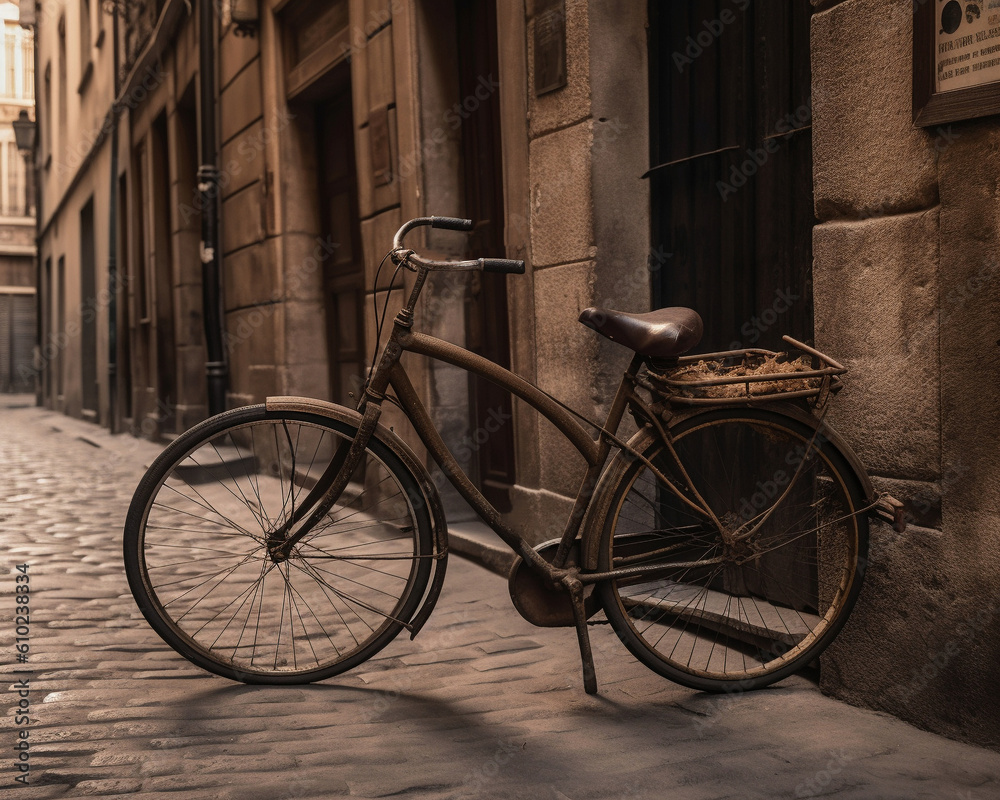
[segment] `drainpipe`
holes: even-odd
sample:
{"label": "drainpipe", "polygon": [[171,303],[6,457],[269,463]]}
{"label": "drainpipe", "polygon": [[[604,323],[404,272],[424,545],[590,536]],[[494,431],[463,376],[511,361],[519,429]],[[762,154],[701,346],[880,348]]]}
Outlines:
{"label": "drainpipe", "polygon": [[216,166],[215,47],[214,3],[209,0],[199,0],[199,19],[200,143],[201,164],[198,169],[198,188],[202,203],[202,238],[200,252],[202,264],[203,308],[207,356],[206,366],[208,411],[212,415],[225,411],[226,378],[227,374],[223,338],[222,302],[218,232],[218,194],[219,174]]}
{"label": "drainpipe", "polygon": [[112,6],[113,72],[113,103],[111,116],[110,149],[109,237],[108,264],[108,357],[109,403],[109,429],[111,433],[118,433],[117,325],[118,276],[117,271],[117,262],[118,170],[119,86],[118,64],[119,60],[119,21],[118,4]]}

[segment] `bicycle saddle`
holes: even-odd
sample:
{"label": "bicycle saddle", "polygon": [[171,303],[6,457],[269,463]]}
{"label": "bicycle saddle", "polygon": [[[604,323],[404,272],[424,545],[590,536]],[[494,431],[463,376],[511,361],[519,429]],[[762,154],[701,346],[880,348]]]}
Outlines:
{"label": "bicycle saddle", "polygon": [[580,314],[579,321],[609,339],[630,348],[639,354],[655,358],[674,358],[686,352],[697,345],[701,339],[703,331],[702,319],[696,311],[683,307],[671,307],[659,309],[646,313],[636,314],[592,307],[586,309]]}

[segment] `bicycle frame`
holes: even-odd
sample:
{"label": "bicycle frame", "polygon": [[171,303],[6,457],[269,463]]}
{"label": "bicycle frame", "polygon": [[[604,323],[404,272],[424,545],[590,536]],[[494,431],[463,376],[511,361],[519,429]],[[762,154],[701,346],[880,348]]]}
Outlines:
{"label": "bicycle frame", "polygon": [[[813,659],[839,631],[857,598],[868,538],[866,525],[841,525],[861,513],[892,522],[901,515],[901,504],[877,493],[851,451],[812,411],[824,409],[832,377],[824,370],[811,370],[823,381],[811,404],[799,390],[767,393],[768,409],[742,409],[754,400],[746,377],[745,397],[708,397],[717,410],[684,403],[687,381],[677,393],[661,385],[678,375],[678,352],[694,346],[689,339],[672,345],[669,334],[688,316],[699,330],[694,312],[633,315],[637,335],[610,330],[592,309],[580,317],[609,337],[638,350],[623,374],[603,424],[588,419],[515,373],[452,343],[413,330],[416,303],[430,270],[525,271],[523,262],[497,258],[436,263],[402,247],[402,235],[418,225],[468,231],[468,220],[432,217],[407,221],[397,233],[388,260],[415,273],[408,299],[396,316],[355,410],[307,397],[278,397],[207,420],[184,435],[158,458],[137,489],[126,523],[125,554],[129,582],[144,614],[168,643],[195,663],[237,680],[293,682],[329,677],[373,655],[404,627],[414,637],[433,612],[448,562],[447,527],[438,493],[421,460],[380,419],[385,401],[398,406],[433,459],[462,497],[518,556],[508,578],[511,598],[522,617],[539,626],[575,626],[588,694],[597,690],[587,621],[601,608],[631,653],[656,672],[699,690],[720,691],[742,676],[754,687],[778,680]],[[583,478],[560,538],[535,547],[508,523],[469,478],[439,433],[403,366],[403,353],[429,357],[489,381],[533,409],[562,434],[584,460]],[[220,572],[191,576],[190,561],[177,562],[175,548],[222,536],[220,549],[200,548],[222,562]],[[181,619],[247,563],[239,585],[202,607],[211,617],[196,630],[182,628]],[[191,528],[172,522],[187,509],[159,501],[160,493],[181,495],[205,524]],[[339,633],[331,634],[313,608],[313,597],[340,619]],[[359,639],[334,599],[339,598],[368,630]],[[261,658],[256,632],[276,627],[278,637]],[[374,602],[330,582],[342,580],[387,599]],[[247,554],[232,551],[233,532],[254,540]],[[203,482],[218,484],[219,509],[199,491]],[[626,411],[639,427],[627,441],[620,438]],[[200,599],[170,608],[179,590],[182,597],[204,586]],[[202,640],[200,632],[222,615],[223,629]],[[392,569],[379,562],[358,577],[358,565],[373,561],[402,561]],[[228,519],[233,497],[245,524]],[[295,641],[312,653],[300,667]],[[802,350],[842,371],[837,364],[802,345]],[[239,639],[221,639],[234,621]],[[349,551],[374,543],[377,552]],[[743,598],[756,616],[749,622]],[[634,619],[653,619],[637,629]]]}
{"label": "bicycle frame", "polygon": [[[685,473],[686,487],[697,502],[687,498],[650,462],[615,435],[627,409],[650,422],[673,453],[668,433],[635,390],[636,378],[646,358],[636,353],[622,378],[603,426],[589,420],[585,421],[599,432],[597,441],[590,436],[573,413],[547,393],[512,372],[461,347],[432,336],[412,331],[414,308],[428,271],[421,267],[406,304],[395,317],[391,334],[369,379],[357,409],[363,418],[357,435],[350,445],[342,445],[324,475],[286,523],[270,534],[271,554],[281,560],[337,500],[357,465],[381,415],[381,406],[391,386],[399,405],[429,452],[458,492],[509,547],[535,571],[555,584],[583,586],[607,579],[657,570],[657,566],[624,568],[600,573],[582,572],[579,565],[567,566],[574,540],[580,535],[598,481],[613,446],[643,461],[676,495],[706,517],[721,533],[723,527]],[[554,559],[549,563],[525,539],[507,525],[493,505],[477,489],[444,443],[399,361],[404,351],[446,362],[491,381],[525,401],[563,433],[588,464]],[[305,518],[305,522],[293,533],[291,529]]]}
{"label": "bicycle frame", "polygon": [[[413,332],[406,327],[396,325],[385,351],[391,360],[385,378],[424,445],[459,493],[508,546],[536,569],[554,580],[560,577],[566,566],[573,540],[578,536],[595,486],[610,452],[613,443],[602,433],[616,431],[623,417],[631,394],[631,381],[644,360],[636,355],[622,380],[603,427],[595,423],[590,423],[603,434],[595,441],[578,421],[552,397],[517,375],[468,350],[428,335]],[[445,362],[491,381],[527,403],[562,432],[586,461],[587,469],[562,536],[557,554],[551,563],[540,557],[525,539],[506,525],[499,513],[474,485],[444,443],[399,361],[402,352],[410,352]],[[381,384],[373,379],[375,390]]]}

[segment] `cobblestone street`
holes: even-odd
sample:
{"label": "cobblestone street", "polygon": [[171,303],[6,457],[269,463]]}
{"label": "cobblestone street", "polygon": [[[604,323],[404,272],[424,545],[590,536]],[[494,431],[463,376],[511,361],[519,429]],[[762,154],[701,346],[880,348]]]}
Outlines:
{"label": "cobblestone street", "polygon": [[[416,641],[402,635],[371,662],[322,684],[291,688],[242,686],[200,671],[167,648],[143,621],[128,591],[120,554],[122,524],[131,492],[159,447],[33,407],[31,397],[0,398],[2,477],[0,484],[2,626],[0,633],[4,679],[0,739],[2,796],[28,799],[129,796],[141,800],[164,797],[280,800],[335,797],[478,798],[532,797],[542,800],[585,800],[589,798],[786,798],[835,795],[846,798],[986,800],[999,794],[1000,754],[951,741],[825,697],[804,677],[750,695],[710,696],[673,685],[639,665],[604,626],[593,631],[600,696],[584,694],[573,631],[532,627],[513,611],[503,579],[467,561],[454,557],[437,611]],[[19,564],[30,577],[30,648],[25,663],[16,663],[14,601]],[[17,725],[22,709],[19,681],[26,680],[29,723]],[[20,741],[28,742],[27,757],[18,761]]]}

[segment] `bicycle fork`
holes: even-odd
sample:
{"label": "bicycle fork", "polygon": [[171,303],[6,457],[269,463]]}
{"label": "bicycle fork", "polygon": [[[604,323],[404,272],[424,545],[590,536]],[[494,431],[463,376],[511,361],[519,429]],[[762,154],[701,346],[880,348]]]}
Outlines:
{"label": "bicycle fork", "polygon": [[[369,383],[366,387],[358,409],[362,414],[362,420],[357,433],[350,442],[344,441],[339,445],[330,464],[299,507],[293,509],[288,521],[279,527],[268,536],[267,545],[270,556],[277,563],[288,559],[292,549],[329,511],[339,499],[361,461],[381,415],[381,403],[387,383],[388,371],[399,358],[401,349],[394,339],[401,327],[405,327],[407,318],[412,319],[412,307],[415,303],[426,273],[422,272],[417,281],[407,306],[397,315],[393,335],[386,345]],[[293,528],[301,522],[299,528],[292,533]]]}
{"label": "bicycle fork", "polygon": [[[339,444],[330,464],[317,483],[298,507],[293,509],[288,520],[269,534],[267,541],[269,555],[275,563],[287,560],[293,547],[323,518],[340,498],[361,461],[381,414],[381,405],[367,402],[358,432],[350,442],[344,441]],[[301,522],[298,529],[292,532],[293,528]]]}

